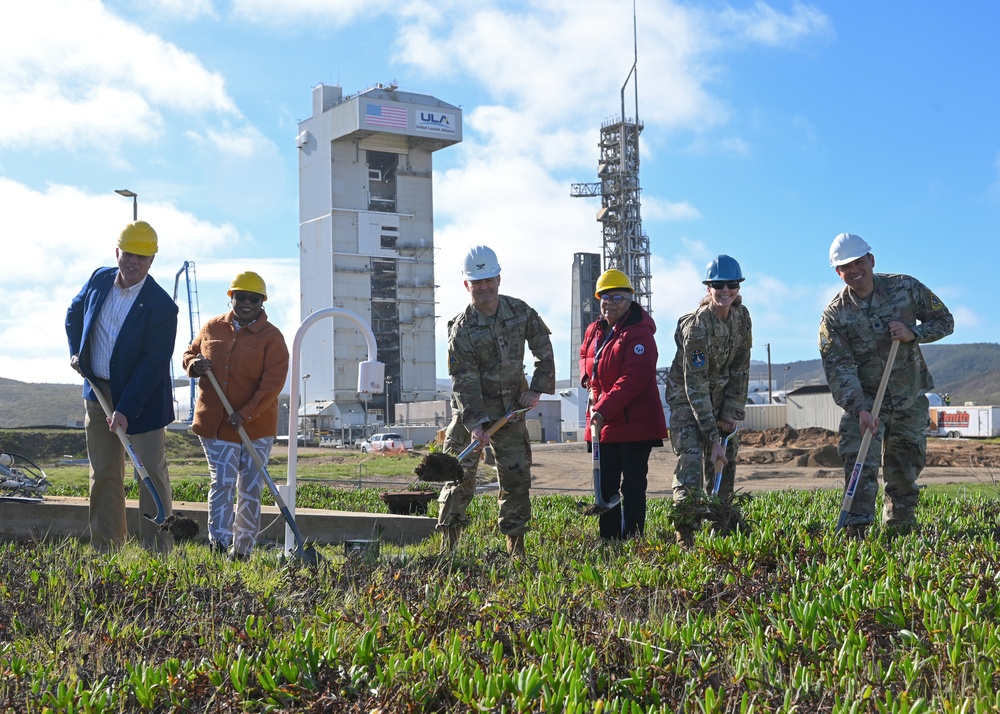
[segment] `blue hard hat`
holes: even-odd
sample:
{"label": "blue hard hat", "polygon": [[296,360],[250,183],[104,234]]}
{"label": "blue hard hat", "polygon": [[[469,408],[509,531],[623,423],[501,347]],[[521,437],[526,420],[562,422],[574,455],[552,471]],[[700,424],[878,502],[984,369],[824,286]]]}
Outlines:
{"label": "blue hard hat", "polygon": [[702,284],[707,284],[714,281],[737,281],[742,282],[744,279],[739,263],[733,258],[724,254],[720,254],[707,265],[705,279]]}

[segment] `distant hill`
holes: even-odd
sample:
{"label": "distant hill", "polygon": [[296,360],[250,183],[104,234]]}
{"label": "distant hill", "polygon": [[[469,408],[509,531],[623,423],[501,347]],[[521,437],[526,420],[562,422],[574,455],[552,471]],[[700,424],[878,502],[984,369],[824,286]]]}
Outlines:
{"label": "distant hill", "polygon": [[[922,349],[936,385],[935,392],[951,395],[952,405],[963,405],[967,400],[982,405],[1000,405],[1000,344],[991,343],[922,345]],[[83,406],[80,385],[26,383],[0,377],[0,429],[33,426],[82,426]],[[771,378],[779,391],[787,385],[790,391],[798,380],[806,384],[813,380],[826,383],[820,359],[771,364]],[[751,378],[767,380],[767,366],[765,362],[751,361]],[[438,380],[438,389],[450,392],[450,380]],[[561,380],[558,388],[568,388],[568,380]],[[177,380],[178,385],[187,384],[186,380]]]}
{"label": "distant hill", "polygon": [[82,396],[82,385],[26,383],[0,377],[0,428],[10,428],[30,426],[50,426],[61,427],[82,425],[84,416],[84,402]]}
{"label": "distant hill", "polygon": [[[960,405],[968,401],[982,405],[991,404],[1000,405],[1000,344],[990,343],[968,344],[936,344],[922,345],[921,349],[935,383],[934,391],[940,394],[949,394],[953,405]],[[789,391],[798,379],[808,384],[813,379],[826,384],[821,359],[788,363],[787,383]],[[784,377],[784,364],[772,364],[771,377],[778,389],[782,389]],[[767,367],[765,362],[751,361],[751,376],[766,379]]]}

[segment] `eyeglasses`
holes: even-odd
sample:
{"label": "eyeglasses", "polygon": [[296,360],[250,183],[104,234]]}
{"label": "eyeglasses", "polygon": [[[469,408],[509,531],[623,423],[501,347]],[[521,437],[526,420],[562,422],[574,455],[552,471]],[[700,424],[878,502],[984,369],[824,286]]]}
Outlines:
{"label": "eyeglasses", "polygon": [[249,302],[253,304],[259,304],[262,300],[262,295],[255,293],[237,291],[233,293],[232,298],[234,302]]}
{"label": "eyeglasses", "polygon": [[612,303],[617,306],[622,304],[624,302],[630,300],[630,297],[621,295],[602,295],[600,299],[602,303]]}
{"label": "eyeglasses", "polygon": [[727,288],[731,290],[735,290],[740,288],[740,281],[712,281],[707,284],[714,290],[720,290]]}

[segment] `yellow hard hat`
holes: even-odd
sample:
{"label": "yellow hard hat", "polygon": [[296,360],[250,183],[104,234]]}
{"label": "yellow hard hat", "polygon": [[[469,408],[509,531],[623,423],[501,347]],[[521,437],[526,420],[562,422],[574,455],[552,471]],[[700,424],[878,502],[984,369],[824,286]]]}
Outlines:
{"label": "yellow hard hat", "polygon": [[233,280],[227,293],[228,297],[232,297],[234,291],[246,291],[261,294],[264,300],[267,301],[267,295],[265,282],[256,272],[246,271],[238,274]]}
{"label": "yellow hard hat", "polygon": [[596,284],[596,288],[595,297],[599,298],[602,292],[615,289],[624,290],[635,293],[628,276],[622,271],[615,269],[609,269],[600,276]]}
{"label": "yellow hard hat", "polygon": [[142,256],[150,256],[155,255],[158,249],[158,238],[154,229],[146,221],[137,221],[127,225],[120,234],[117,245],[121,251]]}

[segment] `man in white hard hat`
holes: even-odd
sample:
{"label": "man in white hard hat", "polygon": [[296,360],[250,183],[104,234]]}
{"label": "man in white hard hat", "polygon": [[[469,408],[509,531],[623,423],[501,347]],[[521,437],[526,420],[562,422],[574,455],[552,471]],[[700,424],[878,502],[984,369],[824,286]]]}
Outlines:
{"label": "man in white hard hat", "polygon": [[[101,551],[123,544],[127,534],[124,487],[125,451],[115,432],[123,427],[155,487],[167,515],[171,514],[172,498],[165,452],[165,426],[174,420],[170,364],[176,333],[178,308],[169,295],[148,274],[159,246],[156,231],[143,220],[128,224],[119,236],[116,251],[117,267],[101,268],[94,272],[69,307],[65,324],[71,357],[70,366],[87,379],[83,391],[86,408],[85,426],[90,469],[90,542]],[[144,547],[164,551],[173,543],[168,534],[146,519],[140,519],[140,540]],[[139,488],[140,512],[155,512],[153,498],[146,487]],[[94,392],[100,389],[114,413],[107,418]]]}
{"label": "man in white hard hat", "polygon": [[[542,393],[554,394],[555,368],[549,330],[536,311],[522,301],[499,293],[500,267],[495,252],[487,246],[474,246],[466,256],[463,265],[464,284],[471,297],[470,306],[448,323],[448,369],[453,381],[454,416],[446,431],[446,450],[457,454],[474,439],[484,446],[491,443],[496,456],[500,488],[498,526],[507,539],[508,553],[513,557],[524,556],[524,533],[528,530],[531,513],[529,493],[531,453],[526,426],[522,420],[507,424],[490,437],[485,433],[490,424],[504,416],[514,403],[522,407],[534,407]],[[470,523],[466,511],[474,495],[478,457],[471,457],[463,463],[464,479],[446,484],[439,498],[438,528],[442,530],[442,552],[454,549],[463,528]],[[530,387],[524,369],[525,344],[535,358]]]}
{"label": "man in white hard hat", "polygon": [[[926,394],[934,385],[918,344],[936,341],[954,332],[954,319],[944,303],[928,288],[912,276],[897,274],[876,274],[870,246],[857,234],[843,233],[835,237],[830,249],[830,262],[846,286],[823,310],[818,339],[824,368],[835,402],[845,410],[839,429],[839,453],[845,463],[845,484],[849,481],[864,433],[871,430],[873,436],[845,525],[853,535],[862,536],[874,521],[880,464],[885,486],[883,517],[886,526],[903,530],[915,527],[919,490],[915,483],[924,466],[929,412]],[[892,340],[900,342],[878,418],[872,418],[871,409],[885,366]]]}

